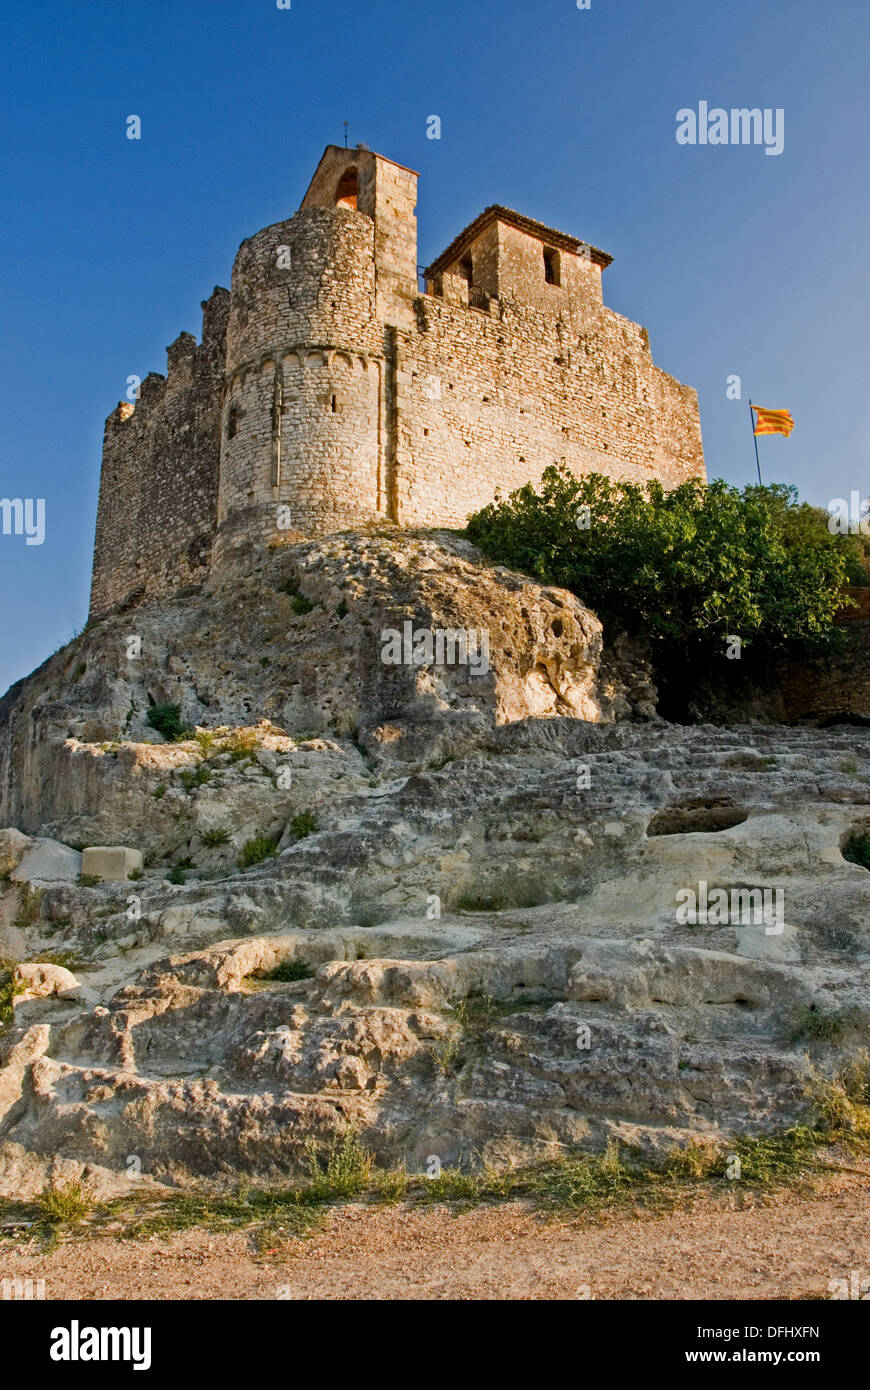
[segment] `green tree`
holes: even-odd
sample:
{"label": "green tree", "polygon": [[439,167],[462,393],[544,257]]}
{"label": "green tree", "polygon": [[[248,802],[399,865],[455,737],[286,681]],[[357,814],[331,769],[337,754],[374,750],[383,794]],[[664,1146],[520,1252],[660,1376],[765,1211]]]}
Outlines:
{"label": "green tree", "polygon": [[707,484],[693,479],[667,492],[657,480],[644,485],[614,481],[598,473],[575,479],[562,465],[546,469],[538,492],[529,484],[477,512],[468,523],[467,536],[497,561],[571,590],[599,615],[609,637],[620,631],[646,635],[655,650],[723,652],[726,635],[735,634],[760,652],[772,653],[794,642],[819,646],[833,640],[832,619],[843,603],[842,589],[857,561],[857,553],[827,528],[825,513],[798,502],[796,489],[780,485],[746,487],[742,491],[720,480]]}

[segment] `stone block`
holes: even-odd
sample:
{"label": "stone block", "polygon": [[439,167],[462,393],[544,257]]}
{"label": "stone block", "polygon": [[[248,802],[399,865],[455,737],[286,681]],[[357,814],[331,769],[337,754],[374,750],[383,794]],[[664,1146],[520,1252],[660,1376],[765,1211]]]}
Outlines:
{"label": "stone block", "polygon": [[130,873],[143,867],[142,851],[126,847],[86,847],[82,854],[82,874],[96,876],[105,881],[123,881],[129,878]]}
{"label": "stone block", "polygon": [[11,880],[16,883],[30,883],[36,881],[59,882],[74,881],[81,870],[81,854],[68,846],[47,838],[34,839],[10,875]]}

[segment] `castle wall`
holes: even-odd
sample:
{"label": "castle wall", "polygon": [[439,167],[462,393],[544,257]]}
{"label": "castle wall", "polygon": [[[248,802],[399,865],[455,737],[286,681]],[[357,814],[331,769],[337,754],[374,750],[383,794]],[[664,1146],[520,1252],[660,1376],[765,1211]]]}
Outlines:
{"label": "castle wall", "polygon": [[182,334],[168,350],[168,375],[150,374],[141,385],[135,408],[122,402],[106,420],[95,543],[91,599],[91,617],[144,597],[170,594],[187,583],[201,581],[209,572],[217,506],[220,430],[220,411],[228,304],[228,291],[218,288],[203,306],[203,336],[199,347],[191,334]]}
{"label": "castle wall", "polygon": [[400,523],[462,525],[470,512],[491,501],[495,493],[538,481],[545,467],[562,459],[577,473],[594,471],[639,482],[658,476],[667,487],[704,472],[696,394],[653,366],[645,330],[605,308],[591,294],[566,302],[567,314],[560,320],[533,305],[506,300],[491,302],[487,313],[431,295],[418,300],[419,332],[399,335],[397,491]]}

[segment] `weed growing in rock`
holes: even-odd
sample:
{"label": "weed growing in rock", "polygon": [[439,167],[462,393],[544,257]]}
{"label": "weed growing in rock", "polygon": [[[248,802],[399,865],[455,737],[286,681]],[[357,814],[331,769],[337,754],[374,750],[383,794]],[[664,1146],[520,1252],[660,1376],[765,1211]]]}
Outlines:
{"label": "weed growing in rock", "polygon": [[220,752],[229,754],[233,764],[251,756],[257,747],[257,735],[254,729],[234,731],[221,740],[219,747]]}
{"label": "weed growing in rock", "polygon": [[83,963],[82,957],[77,951],[70,950],[46,951],[27,957],[27,964],[50,964],[62,967],[73,972],[81,967]]}
{"label": "weed growing in rock", "polygon": [[349,1129],[339,1138],[333,1139],[323,1156],[319,1155],[314,1141],[309,1140],[306,1145],[311,1175],[310,1186],[302,1192],[303,1200],[319,1201],[337,1199],[349,1200],[360,1195],[368,1187],[374,1167],[373,1154],[363,1147],[354,1131]]}
{"label": "weed growing in rock", "polygon": [[841,1067],[834,1077],[830,1078],[814,1073],[810,1085],[810,1092],[815,1127],[826,1136],[830,1143],[847,1138],[864,1142],[870,1139],[870,1059],[866,1052],[861,1052]]}
{"label": "weed growing in rock", "polygon": [[818,1041],[834,1043],[841,1039],[848,1025],[848,1018],[843,1013],[827,1012],[818,1009],[814,1004],[796,1007],[792,1010],[789,1039],[793,1043],[801,1040]]}
{"label": "weed growing in rock", "polygon": [[210,829],[202,833],[202,844],[208,848],[214,848],[225,845],[229,842],[230,837],[227,831],[223,829]]}
{"label": "weed growing in rock", "polygon": [[374,1195],[381,1203],[392,1204],[403,1200],[407,1194],[410,1178],[404,1166],[398,1166],[387,1170],[377,1169],[372,1173],[371,1186]]}
{"label": "weed growing in rock", "polygon": [[194,737],[204,758],[208,757],[214,752],[217,741],[215,733],[211,730],[207,729],[197,729]]}
{"label": "weed growing in rock", "polygon": [[854,1104],[870,1106],[870,1051],[862,1048],[843,1064],[839,1073],[839,1078],[844,1087],[847,1095]]}
{"label": "weed growing in rock", "polygon": [[464,1172],[457,1167],[443,1166],[437,1175],[428,1179],[420,1194],[422,1200],[429,1203],[436,1202],[465,1201],[480,1199],[484,1186],[478,1173]]}
{"label": "weed growing in rock", "polygon": [[350,711],[344,710],[334,716],[330,722],[337,736],[347,738],[356,746],[359,732],[358,725],[356,718]]}
{"label": "weed growing in rock", "polygon": [[497,1016],[500,1011],[498,1004],[489,993],[479,995],[469,995],[458,1001],[454,1009],[454,1015],[458,1024],[462,1027],[467,1027],[480,1022],[485,1022]]}
{"label": "weed growing in rock", "polygon": [[146,722],[159,733],[169,742],[175,742],[180,741],[188,737],[192,731],[190,726],[183,723],[180,716],[180,706],[176,704],[151,705],[146,716]]}
{"label": "weed growing in rock", "polygon": [[449,1076],[455,1075],[462,1052],[464,1038],[461,1024],[451,1029],[441,1038],[426,1049],[437,1069],[442,1075]]}
{"label": "weed growing in rock", "polygon": [[438,758],[430,759],[427,764],[427,769],[433,771],[441,770],[450,763],[457,760],[457,754],[449,754]]}
{"label": "weed growing in rock", "polygon": [[20,884],[18,910],[13,920],[13,926],[21,930],[25,930],[39,920],[42,890],[32,888],[30,884]]}
{"label": "weed growing in rock", "polygon": [[14,1017],[14,998],[24,992],[25,986],[23,982],[15,980],[14,975],[15,962],[4,958],[0,963],[0,1031],[12,1024]]}
{"label": "weed growing in rock", "polygon": [[244,870],[275,856],[278,844],[278,836],[264,836],[251,837],[244,845],[237,859],[237,864],[240,870]]}
{"label": "weed growing in rock", "polygon": [[203,765],[201,765],[195,769],[184,769],[179,772],[179,780],[188,792],[211,781],[212,773],[210,769]]}
{"label": "weed growing in rock", "polygon": [[628,1192],[640,1185],[642,1174],[640,1165],[631,1166],[622,1155],[618,1145],[611,1141],[602,1155],[582,1155],[544,1166],[530,1176],[529,1187],[531,1192],[544,1207],[585,1208],[605,1202],[613,1202],[624,1198]]}
{"label": "weed growing in rock", "polygon": [[294,840],[297,841],[317,832],[318,828],[318,818],[313,809],[308,808],[295,814],[290,823],[290,830]]}

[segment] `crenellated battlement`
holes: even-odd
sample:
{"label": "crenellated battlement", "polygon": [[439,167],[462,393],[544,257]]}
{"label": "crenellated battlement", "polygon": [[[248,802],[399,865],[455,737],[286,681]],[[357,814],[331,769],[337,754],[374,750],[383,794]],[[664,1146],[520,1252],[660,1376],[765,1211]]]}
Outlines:
{"label": "crenellated battlement", "polygon": [[646,330],[605,307],[600,279],[611,259],[604,251],[500,206],[489,207],[427,268],[425,293],[417,282],[416,173],[370,151],[329,146],[295,215],[244,240],[233,264],[230,290],[217,288],[203,306],[202,340],[183,331],[167,349],[167,373],[145,376],[135,406],[123,401],[106,419],[91,606],[94,616],[220,573],[242,548],[275,540],[326,534],[382,519],[405,525],[459,525],[496,493],[539,479],[546,466],[561,459],[577,473],[595,471],[641,480],[656,476],[668,487],[704,471],[696,394],[653,365]]}

